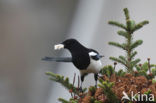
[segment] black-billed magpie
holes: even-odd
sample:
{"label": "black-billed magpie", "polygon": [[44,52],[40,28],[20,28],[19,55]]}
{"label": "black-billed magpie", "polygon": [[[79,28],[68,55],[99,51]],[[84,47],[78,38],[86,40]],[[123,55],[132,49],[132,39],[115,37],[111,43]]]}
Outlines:
{"label": "black-billed magpie", "polygon": [[72,56],[73,57],[61,57],[57,58],[53,57],[46,57],[41,60],[45,60],[48,61],[65,62],[72,62],[76,68],[80,71],[81,79],[81,88],[82,86],[82,82],[84,81],[84,77],[88,74],[90,73],[94,73],[95,85],[96,87],[97,85],[98,74],[102,66],[102,64],[100,60],[103,56],[101,55],[95,50],[87,48],[81,44],[75,39],[68,39],[63,42],[54,46],[55,51],[56,50],[59,50],[63,48],[68,49]]}

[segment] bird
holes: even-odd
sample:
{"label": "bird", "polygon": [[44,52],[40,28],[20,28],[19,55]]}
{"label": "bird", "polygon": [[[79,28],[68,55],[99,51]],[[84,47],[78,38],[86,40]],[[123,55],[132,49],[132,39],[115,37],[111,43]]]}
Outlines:
{"label": "bird", "polygon": [[86,76],[91,73],[95,74],[94,75],[95,83],[95,87],[97,87],[98,74],[100,70],[102,67],[102,63],[100,59],[105,56],[99,54],[96,50],[88,48],[84,46],[78,41],[75,39],[68,39],[66,40],[61,43],[54,45],[54,49],[57,50],[64,49],[62,48],[69,50],[70,54],[71,52],[71,57],[45,57],[41,60],[49,61],[64,62],[72,62],[76,68],[80,71],[81,84],[81,88],[82,88],[82,84],[84,81],[85,76]]}

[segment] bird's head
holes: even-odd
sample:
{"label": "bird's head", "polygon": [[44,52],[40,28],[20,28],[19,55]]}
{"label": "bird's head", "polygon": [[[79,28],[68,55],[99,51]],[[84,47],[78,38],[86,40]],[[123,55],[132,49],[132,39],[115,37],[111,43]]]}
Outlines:
{"label": "bird's head", "polygon": [[75,39],[68,39],[66,40],[61,43],[54,46],[55,51],[56,50],[59,50],[65,48],[70,50],[78,44],[80,43]]}

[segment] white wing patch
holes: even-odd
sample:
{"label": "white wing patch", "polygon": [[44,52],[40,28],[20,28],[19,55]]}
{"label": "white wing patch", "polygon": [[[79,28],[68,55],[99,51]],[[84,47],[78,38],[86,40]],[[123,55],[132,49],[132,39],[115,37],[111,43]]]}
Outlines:
{"label": "white wing patch", "polygon": [[96,53],[92,51],[93,52],[89,52],[89,56],[96,56],[98,54]]}

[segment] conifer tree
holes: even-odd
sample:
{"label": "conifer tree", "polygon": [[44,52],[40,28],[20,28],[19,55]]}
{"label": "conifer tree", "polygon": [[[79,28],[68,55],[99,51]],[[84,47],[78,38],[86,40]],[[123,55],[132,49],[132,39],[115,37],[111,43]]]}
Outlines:
{"label": "conifer tree", "polygon": [[129,12],[127,8],[125,8],[124,11],[126,22],[126,24],[123,24],[116,21],[109,21],[108,23],[112,25],[116,26],[122,29],[124,29],[117,32],[118,34],[119,35],[125,38],[127,40],[123,43],[113,42],[109,42],[109,45],[111,45],[119,48],[125,51],[126,55],[126,56],[121,55],[117,58],[118,57],[110,57],[110,59],[121,64],[125,66],[127,70],[127,72],[132,73],[133,73],[133,67],[140,62],[140,58],[134,59],[135,55],[136,57],[137,51],[135,51],[135,48],[142,44],[143,42],[142,40],[138,40],[134,41],[133,38],[134,33],[135,31],[140,29],[141,28],[145,25],[149,23],[149,22],[145,20],[146,21],[139,22],[141,23],[136,24],[134,20],[130,19]]}

